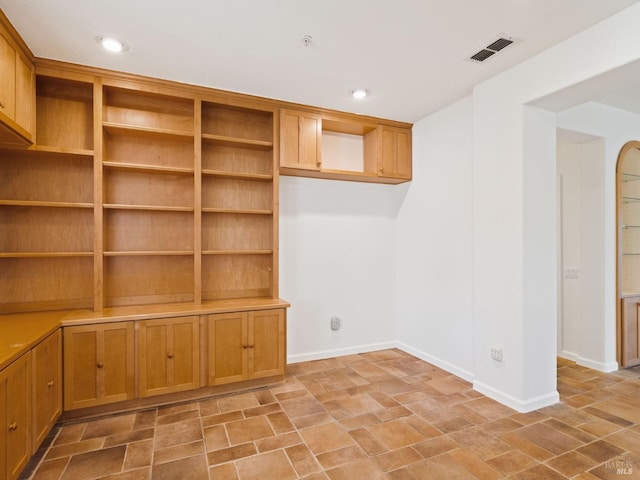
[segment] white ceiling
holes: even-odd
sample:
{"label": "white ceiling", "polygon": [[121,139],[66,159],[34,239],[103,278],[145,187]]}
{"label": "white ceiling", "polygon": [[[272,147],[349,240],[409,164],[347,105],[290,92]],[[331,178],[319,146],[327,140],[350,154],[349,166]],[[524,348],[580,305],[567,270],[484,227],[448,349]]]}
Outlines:
{"label": "white ceiling", "polygon": [[[591,26],[639,0],[322,0],[314,2],[299,0],[0,0],[0,6],[36,56],[83,64],[375,116],[413,122],[470,93],[474,85]],[[480,65],[466,59],[496,39],[500,35],[509,35],[517,42]],[[124,54],[110,54],[101,50],[95,41],[97,35],[114,35],[126,41],[131,48]],[[359,87],[369,89],[373,95],[362,101],[351,100],[349,91]],[[308,48],[302,40],[305,35],[313,37]]]}

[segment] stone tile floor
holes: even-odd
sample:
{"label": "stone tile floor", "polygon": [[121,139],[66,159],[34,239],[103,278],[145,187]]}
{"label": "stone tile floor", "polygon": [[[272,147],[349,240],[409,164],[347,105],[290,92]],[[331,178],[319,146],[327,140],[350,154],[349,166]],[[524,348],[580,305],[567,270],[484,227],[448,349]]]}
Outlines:
{"label": "stone tile floor", "polygon": [[474,391],[471,384],[408,354],[396,349],[289,365],[285,382],[272,388],[60,426],[49,446],[39,452],[40,462],[22,476],[34,480],[89,480],[93,479],[126,480],[196,480],[381,479],[564,479],[640,479],[640,369],[605,374],[558,359],[558,387],[561,403],[522,415]]}

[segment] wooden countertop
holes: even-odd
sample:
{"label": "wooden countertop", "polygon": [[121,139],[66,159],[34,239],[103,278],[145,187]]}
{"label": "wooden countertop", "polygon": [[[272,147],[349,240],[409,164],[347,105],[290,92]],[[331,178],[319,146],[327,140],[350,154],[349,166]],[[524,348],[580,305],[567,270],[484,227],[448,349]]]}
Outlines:
{"label": "wooden countertop", "polygon": [[12,362],[28,351],[41,341],[60,327],[60,319],[64,312],[40,312],[36,313],[9,315],[4,315],[0,316],[0,370],[4,368]]}
{"label": "wooden countertop", "polygon": [[78,310],[9,314],[0,315],[0,371],[12,362],[28,351],[58,328],[79,325],[173,317],[180,316],[202,315],[243,311],[288,308],[290,304],[280,299],[256,298],[244,298],[240,299],[209,301],[198,305],[185,303],[134,306],[107,308],[100,312],[96,312],[89,310]]}

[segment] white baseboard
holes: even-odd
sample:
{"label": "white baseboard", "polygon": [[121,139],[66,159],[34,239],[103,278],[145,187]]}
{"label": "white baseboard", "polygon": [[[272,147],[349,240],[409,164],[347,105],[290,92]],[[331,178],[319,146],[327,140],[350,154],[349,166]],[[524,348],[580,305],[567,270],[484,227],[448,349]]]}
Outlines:
{"label": "white baseboard", "polygon": [[572,361],[577,362],[579,355],[576,353],[563,350],[557,354],[558,356],[559,357],[568,360]]}
{"label": "white baseboard", "polygon": [[586,358],[578,356],[576,360],[576,364],[583,366],[596,370],[607,373],[617,371],[619,367],[617,362],[611,362],[605,363],[596,361]]}
{"label": "white baseboard", "polygon": [[[539,409],[559,402],[559,395],[557,391],[523,401],[474,379],[474,375],[470,372],[401,342],[386,342],[357,346],[339,349],[335,349],[288,356],[287,361],[291,364],[307,361],[319,360],[348,355],[371,352],[393,348],[397,348],[418,358],[434,365],[467,381],[472,382],[475,390],[519,412],[525,413]],[[595,367],[595,362],[591,362],[586,366],[600,370],[606,366],[603,364],[599,364],[601,368]],[[614,368],[617,369],[617,363]]]}
{"label": "white baseboard", "polygon": [[596,370],[607,373],[619,370],[619,366],[617,362],[611,362],[605,363],[593,360],[588,358],[582,357],[578,354],[573,352],[566,351],[562,351],[558,353],[559,357],[576,362],[579,365],[587,367]]}
{"label": "white baseboard", "polygon": [[475,376],[470,372],[424,352],[415,348],[409,346],[401,342],[397,342],[395,346],[401,350],[434,365],[467,381],[473,382]]}
{"label": "white baseboard", "polygon": [[519,412],[524,413],[530,412],[559,402],[559,395],[557,391],[551,392],[547,394],[524,401],[507,394],[477,380],[473,382],[474,389],[483,394]]}
{"label": "white baseboard", "polygon": [[296,355],[291,355],[287,357],[287,362],[290,364],[307,361],[320,360],[329,358],[376,351],[388,349],[397,347],[396,342],[386,342],[374,344],[363,345],[339,349],[327,350]]}

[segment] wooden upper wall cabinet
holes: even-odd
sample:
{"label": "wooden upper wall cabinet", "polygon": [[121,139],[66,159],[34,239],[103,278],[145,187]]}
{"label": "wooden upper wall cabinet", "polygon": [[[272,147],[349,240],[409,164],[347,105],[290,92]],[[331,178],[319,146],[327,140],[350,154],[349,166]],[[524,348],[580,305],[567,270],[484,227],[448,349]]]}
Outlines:
{"label": "wooden upper wall cabinet", "polygon": [[35,94],[34,89],[34,67],[13,41],[7,30],[0,23],[0,145],[9,146],[28,147],[32,142],[33,114]]}
{"label": "wooden upper wall cabinet", "polygon": [[377,134],[379,138],[378,145],[378,176],[383,177],[394,178],[410,180],[412,176],[412,140],[411,131],[403,128],[384,126],[379,126]]}
{"label": "wooden upper wall cabinet", "polygon": [[319,170],[321,166],[321,154],[322,120],[319,115],[315,115],[307,113],[288,110],[281,110],[280,116],[281,160],[280,165],[286,167],[304,169]]}
{"label": "wooden upper wall cabinet", "polygon": [[411,180],[411,126],[398,126],[383,124],[374,119],[369,119],[347,114],[342,115],[280,109],[280,174],[287,175],[377,183],[397,184]]}

